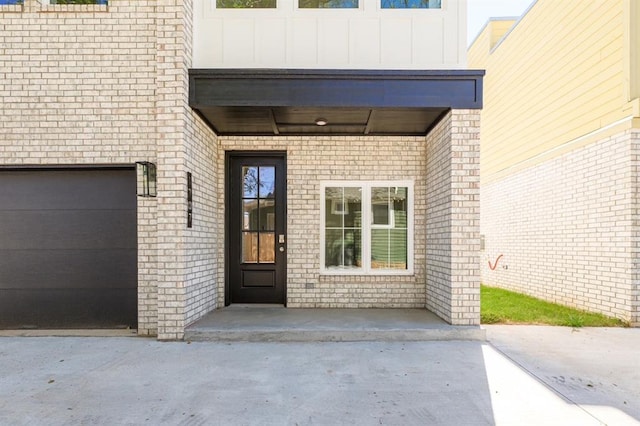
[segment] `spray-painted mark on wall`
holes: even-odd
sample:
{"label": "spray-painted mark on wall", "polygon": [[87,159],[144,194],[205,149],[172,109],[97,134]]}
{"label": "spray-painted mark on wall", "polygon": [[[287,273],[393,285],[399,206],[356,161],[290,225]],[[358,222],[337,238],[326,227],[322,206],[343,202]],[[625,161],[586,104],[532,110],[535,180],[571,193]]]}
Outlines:
{"label": "spray-painted mark on wall", "polygon": [[494,264],[492,266],[491,261],[488,261],[489,268],[492,270],[494,270],[497,268],[499,261],[503,256],[503,254],[500,254],[497,258]]}

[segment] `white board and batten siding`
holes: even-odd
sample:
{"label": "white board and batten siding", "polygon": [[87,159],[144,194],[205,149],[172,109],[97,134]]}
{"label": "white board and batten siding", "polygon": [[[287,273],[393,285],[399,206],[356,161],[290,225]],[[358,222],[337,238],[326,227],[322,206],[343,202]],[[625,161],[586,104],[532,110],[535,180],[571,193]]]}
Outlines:
{"label": "white board and batten siding", "polygon": [[275,9],[216,9],[215,0],[194,0],[194,49],[193,68],[358,69],[410,69],[429,70],[466,68],[466,0],[443,0],[441,9],[381,9],[379,0],[360,0],[358,9],[299,9],[297,0],[278,0]]}

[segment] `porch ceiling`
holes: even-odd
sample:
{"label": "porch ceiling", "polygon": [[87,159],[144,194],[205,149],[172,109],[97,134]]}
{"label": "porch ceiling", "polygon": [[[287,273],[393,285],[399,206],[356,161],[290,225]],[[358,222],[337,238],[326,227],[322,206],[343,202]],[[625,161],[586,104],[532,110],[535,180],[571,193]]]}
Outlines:
{"label": "porch ceiling", "polygon": [[[482,107],[482,78],[484,71],[469,70],[439,71],[300,70],[218,69],[194,69],[189,71],[190,83],[189,103],[209,124],[218,135],[425,135],[431,126],[437,122],[440,116],[451,108],[478,109]],[[321,127],[315,123],[322,118],[327,124]]]}

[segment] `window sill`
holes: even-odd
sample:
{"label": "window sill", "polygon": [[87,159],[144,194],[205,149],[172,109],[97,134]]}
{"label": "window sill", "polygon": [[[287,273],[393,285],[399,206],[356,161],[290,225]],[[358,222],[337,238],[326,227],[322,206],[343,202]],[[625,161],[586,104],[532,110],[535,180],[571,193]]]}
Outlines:
{"label": "window sill", "polygon": [[340,269],[335,270],[321,270],[320,273],[321,276],[327,276],[331,277],[340,276],[347,276],[351,277],[355,276],[360,277],[366,277],[389,276],[400,276],[404,277],[409,276],[414,276],[414,271],[410,270],[397,271],[391,270],[369,271],[358,270]]}

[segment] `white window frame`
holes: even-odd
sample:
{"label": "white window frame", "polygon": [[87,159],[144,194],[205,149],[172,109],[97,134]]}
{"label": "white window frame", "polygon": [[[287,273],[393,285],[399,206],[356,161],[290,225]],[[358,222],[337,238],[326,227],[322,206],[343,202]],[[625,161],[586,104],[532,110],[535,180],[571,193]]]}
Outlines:
{"label": "white window frame", "polygon": [[[351,181],[320,181],[320,274],[325,275],[351,275],[358,276],[367,275],[376,276],[380,275],[393,276],[405,276],[414,274],[414,182],[410,180]],[[362,243],[362,267],[358,268],[354,267],[345,268],[335,267],[325,267],[325,234],[326,206],[325,193],[327,187],[354,187],[362,189]],[[371,229],[389,228],[387,226],[373,225],[373,216],[371,198],[371,191],[372,187],[407,187],[407,270],[371,268]]]}

